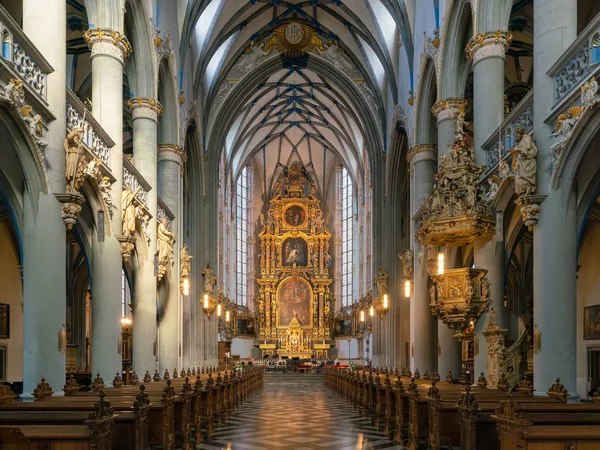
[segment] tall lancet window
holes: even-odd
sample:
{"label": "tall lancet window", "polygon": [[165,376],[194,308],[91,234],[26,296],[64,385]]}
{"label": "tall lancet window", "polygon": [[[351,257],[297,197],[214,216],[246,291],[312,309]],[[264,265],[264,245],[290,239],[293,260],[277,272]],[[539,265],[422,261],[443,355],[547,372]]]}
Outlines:
{"label": "tall lancet window", "polygon": [[249,272],[248,265],[248,212],[249,194],[248,171],[245,167],[239,176],[236,187],[236,257],[236,303],[243,305],[248,305],[248,276]]}
{"label": "tall lancet window", "polygon": [[344,307],[353,304],[353,275],[352,271],[353,265],[353,190],[352,181],[349,172],[343,167],[341,177],[341,202],[342,206],[341,217],[342,221],[341,232],[342,247],[341,254],[342,294],[342,303]]}

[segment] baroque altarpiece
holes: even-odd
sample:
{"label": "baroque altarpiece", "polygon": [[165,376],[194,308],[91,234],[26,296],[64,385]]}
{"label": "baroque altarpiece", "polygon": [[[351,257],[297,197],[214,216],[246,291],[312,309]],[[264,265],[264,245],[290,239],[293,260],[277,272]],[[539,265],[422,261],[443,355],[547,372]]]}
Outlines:
{"label": "baroque altarpiece", "polygon": [[261,276],[257,281],[260,287],[257,304],[259,344],[263,354],[305,358],[326,358],[328,353],[332,328],[332,312],[334,308],[334,299],[330,292],[330,267],[329,242],[332,236],[326,226],[316,186],[300,163],[294,161],[276,184],[263,230],[259,234],[261,248],[260,259]]}

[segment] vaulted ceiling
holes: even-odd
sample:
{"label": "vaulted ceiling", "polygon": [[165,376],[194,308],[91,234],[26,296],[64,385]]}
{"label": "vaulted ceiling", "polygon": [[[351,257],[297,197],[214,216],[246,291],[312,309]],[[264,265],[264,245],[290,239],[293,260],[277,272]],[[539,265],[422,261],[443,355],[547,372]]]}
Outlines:
{"label": "vaulted ceiling", "polygon": [[[243,102],[238,103],[227,133],[219,144],[224,146],[227,170],[234,178],[244,165],[252,161],[256,167],[266,194],[283,169],[292,159],[300,159],[322,191],[326,189],[328,178],[335,164],[344,164],[358,179],[364,171],[366,139],[364,109],[361,115],[356,94],[342,89],[339,76],[348,77],[358,89],[378,125],[380,140],[377,144],[381,149],[386,127],[385,123],[387,98],[398,99],[397,73],[399,61],[408,64],[412,59],[412,44],[408,18],[402,1],[390,0],[190,0],[182,32],[181,56],[192,46],[195,97],[200,98],[203,106],[202,128],[205,139],[209,142],[220,109],[240,81],[262,71],[263,75],[250,89]],[[310,27],[317,39],[308,57],[321,59],[331,65],[333,70],[317,73],[304,63],[290,58],[285,59],[267,45],[275,30],[291,21]],[[263,68],[271,58],[281,58],[282,62],[265,74]]]}

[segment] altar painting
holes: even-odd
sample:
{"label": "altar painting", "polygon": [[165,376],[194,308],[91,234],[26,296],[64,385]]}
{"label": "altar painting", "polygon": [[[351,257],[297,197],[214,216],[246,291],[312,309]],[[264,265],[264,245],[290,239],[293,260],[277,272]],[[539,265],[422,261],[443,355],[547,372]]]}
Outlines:
{"label": "altar painting", "polygon": [[289,267],[295,264],[300,267],[304,267],[308,265],[308,246],[306,241],[301,238],[287,238],[282,245],[282,265],[285,267]]}
{"label": "altar painting", "polygon": [[279,316],[278,325],[281,327],[288,326],[291,321],[295,316],[303,327],[311,327],[311,304],[312,290],[306,281],[300,278],[292,278],[283,281],[280,286],[278,292]]}
{"label": "altar painting", "polygon": [[307,220],[307,215],[306,211],[302,206],[296,205],[291,205],[285,210],[284,215],[285,224],[289,227],[303,227]]}

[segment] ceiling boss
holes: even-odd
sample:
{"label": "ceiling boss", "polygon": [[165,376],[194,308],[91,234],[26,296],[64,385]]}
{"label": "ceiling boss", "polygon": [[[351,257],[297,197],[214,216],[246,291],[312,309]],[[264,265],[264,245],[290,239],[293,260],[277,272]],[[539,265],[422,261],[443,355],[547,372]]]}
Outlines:
{"label": "ceiling boss", "polygon": [[275,43],[281,54],[290,57],[299,57],[305,55],[312,46],[313,37],[316,35],[313,29],[307,25],[296,22],[291,22],[286,24],[281,25],[275,29],[274,34]]}

